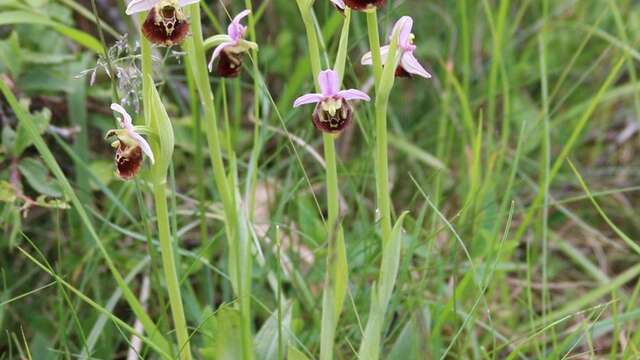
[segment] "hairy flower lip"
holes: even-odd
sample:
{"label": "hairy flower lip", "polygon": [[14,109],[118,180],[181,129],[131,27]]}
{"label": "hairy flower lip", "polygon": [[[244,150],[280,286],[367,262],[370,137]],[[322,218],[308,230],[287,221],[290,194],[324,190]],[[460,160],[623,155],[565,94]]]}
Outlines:
{"label": "hairy flower lip", "polygon": [[234,53],[228,49],[224,49],[218,57],[217,65],[215,71],[215,75],[222,77],[231,78],[237,77],[240,73],[242,67],[243,59],[243,53]]}
{"label": "hairy flower lip", "polygon": [[353,100],[357,100],[370,101],[370,97],[365,93],[356,89],[340,90],[340,80],[338,74],[333,70],[325,70],[318,73],[318,84],[322,93],[309,93],[301,96],[295,100],[293,106],[296,107],[307,104],[315,103],[317,104],[312,117],[313,123],[315,127],[322,131],[335,134],[339,132],[352,122],[353,110],[348,101]]}
{"label": "hairy flower lip", "polygon": [[[413,43],[414,37],[411,32],[413,25],[413,19],[408,16],[402,16],[395,24],[389,38],[397,34],[398,38],[398,48],[400,52],[399,64],[396,70],[396,76],[407,77],[412,77],[412,75],[417,75],[429,79],[433,76],[422,66],[414,56],[414,52],[418,47]],[[372,52],[365,53],[361,60],[361,65],[372,65]],[[380,48],[380,54],[382,58],[382,62],[385,63],[390,48],[389,44]]]}
{"label": "hairy flower lip", "polygon": [[345,5],[354,10],[358,11],[362,11],[367,10],[373,8],[378,8],[384,6],[386,0],[343,0]]}
{"label": "hairy flower lip", "polygon": [[189,24],[182,10],[182,7],[200,2],[198,0],[134,0],[128,3],[126,11],[127,16],[147,11],[148,13],[142,26],[141,30],[144,36],[152,43],[163,46],[171,46],[181,43],[189,33]]}
{"label": "hairy flower lip", "polygon": [[[180,43],[185,39],[189,32],[189,24],[179,8],[173,8],[169,6],[161,8],[155,7],[150,10],[142,26],[142,32],[149,41],[155,44],[163,46],[172,46]],[[166,12],[173,11],[169,14]],[[168,10],[167,8],[173,9]]]}

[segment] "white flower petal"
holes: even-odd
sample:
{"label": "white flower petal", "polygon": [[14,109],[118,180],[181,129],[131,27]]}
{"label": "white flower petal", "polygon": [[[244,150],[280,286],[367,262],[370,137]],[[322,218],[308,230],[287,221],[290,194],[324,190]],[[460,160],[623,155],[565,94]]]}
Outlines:
{"label": "white flower petal", "polygon": [[128,5],[126,10],[126,14],[129,15],[142,12],[147,11],[153,8],[160,0],[132,0]]}
{"label": "white flower petal", "polygon": [[296,99],[293,106],[298,107],[302,105],[321,102],[322,101],[324,97],[320,94],[314,93],[309,93],[311,94],[307,94],[303,95]]}
{"label": "white flower petal", "polygon": [[150,160],[153,165],[155,161],[153,153],[149,144],[141,135],[134,131],[129,131],[128,135],[133,139],[136,141],[136,142],[140,147],[143,152]]}
{"label": "white flower petal", "polygon": [[424,78],[429,79],[433,76],[422,66],[414,56],[412,52],[406,52],[402,55],[400,63],[403,69],[409,73],[424,77]]}
{"label": "white flower petal", "polygon": [[193,4],[197,3],[201,0],[178,0],[180,7],[184,7]]}
{"label": "white flower petal", "polygon": [[122,117],[120,119],[122,129],[123,128],[128,130],[133,131],[132,119],[130,115],[128,113],[121,105],[116,103],[112,103],[110,108],[114,111],[119,113]]}
{"label": "white flower petal", "polygon": [[[372,54],[373,53],[369,52],[365,54],[364,54],[362,58],[361,59],[361,64],[364,65],[372,65]],[[389,51],[389,46],[387,45],[388,46],[382,46],[380,49],[382,65],[386,62],[387,55]]]}

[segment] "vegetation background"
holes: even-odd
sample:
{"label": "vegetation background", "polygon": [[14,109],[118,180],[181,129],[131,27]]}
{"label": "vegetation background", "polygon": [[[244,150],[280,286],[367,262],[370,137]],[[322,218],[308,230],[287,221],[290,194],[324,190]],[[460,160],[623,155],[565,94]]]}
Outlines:
{"label": "vegetation background", "polygon": [[[399,275],[386,317],[381,355],[386,359],[640,359],[639,299],[640,171],[640,92],[639,73],[640,3],[634,0],[455,0],[388,0],[379,17],[383,37],[398,17],[409,14],[415,19],[416,56],[433,71],[433,79],[397,79],[389,109],[392,201],[396,214],[408,209]],[[317,357],[320,341],[320,306],[325,269],[326,235],[322,215],[325,209],[322,137],[312,126],[309,109],[292,109],[292,99],[313,89],[303,24],[293,0],[255,0],[260,69],[267,90],[258,92],[262,118],[254,118],[250,59],[240,79],[226,82],[230,126],[228,144],[236,151],[240,174],[246,174],[256,122],[264,125],[264,144],[258,170],[254,227],[264,259],[254,262],[252,274],[252,321],[258,358],[274,358],[270,346],[281,324],[287,329],[287,342],[311,359]],[[173,331],[151,224],[154,219],[142,181],[123,182],[114,177],[111,148],[102,135],[114,125],[109,78],[92,42],[99,37],[89,1],[79,0],[1,0],[0,5],[0,74],[31,115],[88,213],[112,260],[164,332]],[[114,316],[133,326],[137,322],[74,210],[62,195],[61,188],[18,124],[15,111],[2,96],[0,166],[0,359],[125,358],[135,338],[59,281],[63,279]],[[226,276],[226,252],[220,208],[202,134],[197,128],[180,48],[156,48],[155,79],[176,131],[176,149],[170,178],[172,230],[178,235],[183,299],[196,358],[210,358],[213,345],[231,341],[226,319],[211,315],[235,300]],[[373,170],[373,106],[358,105],[354,124],[338,138],[338,167],[349,272],[348,296],[337,330],[335,354],[338,359],[355,359],[368,313],[371,285],[377,276],[381,253],[377,232]],[[138,29],[119,1],[96,0],[106,42],[119,70],[114,79],[129,106],[137,107],[141,80],[136,60]],[[372,72],[358,63],[368,48],[365,16],[353,13],[345,86],[372,91]],[[202,1],[205,37],[222,32],[232,15],[244,9],[243,1]],[[315,9],[328,55],[336,52],[343,17],[325,0],[316,0]],[[221,80],[210,77],[222,110]],[[281,299],[286,316],[272,317]],[[155,357],[145,346],[140,348],[139,358]],[[274,297],[273,284],[283,291]]]}

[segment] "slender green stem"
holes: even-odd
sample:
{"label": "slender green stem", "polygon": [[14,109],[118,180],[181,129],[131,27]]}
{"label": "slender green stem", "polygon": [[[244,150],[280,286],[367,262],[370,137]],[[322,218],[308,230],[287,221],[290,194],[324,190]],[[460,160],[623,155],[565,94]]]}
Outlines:
{"label": "slender green stem", "polygon": [[244,360],[253,360],[253,354],[251,328],[250,285],[251,271],[250,262],[243,260],[249,258],[250,245],[246,237],[241,236],[240,227],[245,225],[239,222],[238,210],[236,202],[236,189],[231,185],[226,172],[223,160],[220,134],[218,128],[213,92],[209,80],[203,38],[199,6],[195,4],[188,7],[187,11],[190,19],[192,19],[191,28],[192,36],[183,43],[187,54],[187,60],[193,73],[201,103],[204,109],[205,130],[214,174],[214,179],[219,195],[222,200],[225,217],[225,228],[229,244],[229,258],[241,265],[242,275],[234,265],[229,267],[233,287],[239,299],[242,321],[241,336]]}
{"label": "slender green stem", "polygon": [[[333,358],[333,352],[335,332],[342,306],[343,298],[342,294],[336,294],[334,286],[337,280],[334,268],[337,263],[337,248],[344,248],[344,241],[339,223],[339,194],[335,142],[334,135],[323,133],[324,154],[326,163],[326,180],[328,213],[326,225],[328,239],[327,258],[327,265],[323,298],[321,329],[321,339],[320,360],[329,360]],[[321,70],[320,53],[317,34],[311,4],[301,0],[297,0],[306,32],[312,73],[316,91],[321,92],[317,77]]]}
{"label": "slender green stem", "polygon": [[[255,121],[253,141],[248,179],[246,186],[246,195],[249,220],[253,219],[255,207],[255,201],[258,163],[262,142],[260,136],[260,109],[260,78],[258,57],[258,53],[257,49],[252,49],[250,53],[252,64],[253,75],[254,117]],[[248,18],[249,37],[252,42],[257,43],[255,25],[255,15],[252,10],[252,0],[245,0],[245,7],[251,11]]]}
{"label": "slender green stem", "polygon": [[158,235],[164,274],[167,289],[169,297],[170,305],[178,342],[179,358],[183,360],[190,360],[192,357],[189,342],[189,337],[180,290],[175,258],[172,244],[167,201],[166,194],[166,182],[159,184],[154,184],[153,189],[158,229]]}
{"label": "slender green stem", "polygon": [[198,202],[198,208],[200,224],[199,228],[200,232],[201,241],[204,245],[208,238],[208,232],[206,220],[206,210],[205,201],[206,191],[203,180],[204,178],[204,166],[201,139],[201,122],[200,109],[198,103],[194,77],[190,62],[186,62],[185,66],[187,70],[187,79],[190,101],[190,105],[193,122],[192,137],[195,150],[194,151],[195,173],[198,180],[196,186],[196,190]]}
{"label": "slender green stem", "polygon": [[[163,267],[165,280],[170,302],[170,306],[174,323],[178,345],[179,357],[183,360],[189,360],[192,358],[189,342],[189,337],[180,290],[173,247],[172,247],[169,215],[166,194],[166,181],[160,181],[153,185],[158,231],[158,235],[160,243],[161,258]],[[151,120],[151,99],[145,94],[148,94],[147,88],[155,86],[152,81],[152,70],[151,45],[148,40],[141,36],[141,50],[144,94],[143,101],[146,126],[152,124]]]}
{"label": "slender green stem", "polygon": [[378,27],[377,10],[371,10],[366,13],[368,35],[370,44],[370,48],[372,53],[372,61],[376,91],[378,91],[378,89],[382,74],[382,64],[380,48],[379,30]]}
{"label": "slender green stem", "polygon": [[390,198],[388,182],[388,166],[387,111],[387,101],[378,101],[382,71],[382,65],[380,51],[380,45],[378,28],[377,11],[373,10],[367,12],[367,22],[369,34],[369,39],[372,55],[372,59],[376,88],[376,99],[375,110],[376,122],[375,127],[376,137],[375,166],[377,202],[377,208],[380,218],[383,244],[386,244],[391,235],[391,217]]}

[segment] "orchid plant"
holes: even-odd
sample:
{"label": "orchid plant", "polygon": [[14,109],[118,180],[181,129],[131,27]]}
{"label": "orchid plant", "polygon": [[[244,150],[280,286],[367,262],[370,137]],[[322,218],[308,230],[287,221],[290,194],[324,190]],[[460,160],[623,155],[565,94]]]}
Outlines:
{"label": "orchid plant", "polygon": [[322,71],[318,74],[318,84],[322,93],[309,93],[301,96],[295,100],[294,107],[298,107],[306,104],[317,103],[312,118],[314,126],[321,131],[329,133],[337,133],[343,130],[352,120],[353,110],[348,101],[355,100],[359,100],[370,101],[370,97],[365,93],[357,89],[340,90],[340,82],[339,77],[336,71],[330,69]]}
{"label": "orchid plant", "polygon": [[150,41],[155,44],[165,46],[170,46],[178,44],[182,42],[189,32],[189,24],[182,8],[188,5],[198,3],[200,0],[133,0],[128,5],[126,11],[127,16],[148,11],[147,15],[141,29],[144,36]]}
{"label": "orchid plant", "polygon": [[116,149],[115,160],[117,176],[124,180],[129,180],[136,176],[140,169],[143,159],[143,154],[147,156],[153,165],[155,161],[153,153],[149,144],[136,129],[132,123],[132,119],[128,112],[119,104],[113,103],[110,108],[121,115],[118,119],[121,128],[107,131],[106,138],[110,138],[114,136],[118,139],[110,144]]}
{"label": "orchid plant", "polygon": [[[427,79],[431,78],[431,74],[419,63],[414,54],[417,47],[414,43],[415,36],[412,32],[413,20],[410,16],[402,16],[395,24],[389,37],[390,42],[393,34],[398,34],[398,47],[400,59],[394,75],[401,77],[410,77],[413,75],[417,75]],[[386,63],[390,45],[380,47],[380,54],[382,63]],[[372,65],[372,52],[368,52],[361,58],[361,64],[366,65]]]}
{"label": "orchid plant", "polygon": [[213,37],[213,43],[218,45],[214,50],[208,65],[209,71],[213,71],[214,60],[218,58],[215,74],[222,77],[236,77],[240,72],[243,59],[243,55],[252,49],[257,50],[259,46],[254,42],[244,39],[248,28],[240,23],[241,20],[250,14],[250,10],[244,10],[234,17],[227,29],[227,34],[217,35]]}

